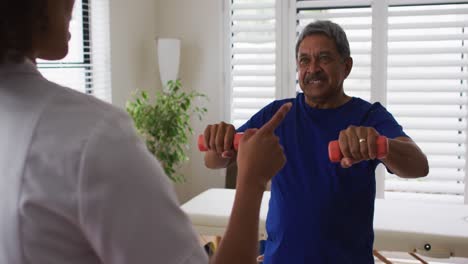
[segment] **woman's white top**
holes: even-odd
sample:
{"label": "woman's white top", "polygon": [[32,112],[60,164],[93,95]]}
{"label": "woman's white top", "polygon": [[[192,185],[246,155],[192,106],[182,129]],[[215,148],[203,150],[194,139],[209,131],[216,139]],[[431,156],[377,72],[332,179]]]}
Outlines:
{"label": "woman's white top", "polygon": [[5,264],[84,264],[107,263],[112,264],[169,263],[208,263],[207,258],[187,217],[180,209],[172,187],[161,167],[136,134],[127,114],[102,101],[50,82],[43,78],[33,63],[27,62],[19,64],[0,64],[0,263]]}

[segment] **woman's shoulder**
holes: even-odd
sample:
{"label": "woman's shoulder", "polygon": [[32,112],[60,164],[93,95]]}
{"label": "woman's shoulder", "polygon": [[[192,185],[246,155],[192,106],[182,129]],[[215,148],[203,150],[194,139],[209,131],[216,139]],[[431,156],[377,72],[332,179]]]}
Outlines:
{"label": "woman's shoulder", "polygon": [[37,114],[37,123],[35,127],[37,138],[48,138],[53,136],[56,142],[74,142],[80,144],[89,140],[89,138],[98,133],[124,137],[133,136],[135,133],[131,119],[125,111],[95,97],[49,81],[43,80],[42,82],[38,82],[36,88],[49,95],[42,97],[42,106]]}

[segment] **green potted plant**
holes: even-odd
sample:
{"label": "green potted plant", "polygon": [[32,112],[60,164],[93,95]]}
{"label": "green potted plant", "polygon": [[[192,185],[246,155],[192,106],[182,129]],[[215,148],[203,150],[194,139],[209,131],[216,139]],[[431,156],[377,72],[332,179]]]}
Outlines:
{"label": "green potted plant", "polygon": [[200,121],[207,110],[205,107],[194,106],[193,101],[198,98],[206,98],[205,95],[194,91],[188,92],[181,91],[182,85],[180,80],[175,81],[169,81],[165,90],[156,92],[154,101],[150,99],[147,92],[141,91],[134,94],[133,99],[127,102],[126,109],[132,118],[137,130],[142,136],[149,151],[160,161],[165,172],[170,179],[176,183],[185,182],[185,177],[177,170],[188,158],[186,151],[189,147],[189,136],[193,134],[193,130],[190,124],[190,116],[195,113]]}

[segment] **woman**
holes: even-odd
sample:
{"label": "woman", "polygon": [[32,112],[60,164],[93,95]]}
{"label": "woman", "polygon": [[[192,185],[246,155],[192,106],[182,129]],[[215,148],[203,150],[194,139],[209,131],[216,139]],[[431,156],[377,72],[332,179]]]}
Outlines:
{"label": "woman", "polygon": [[[111,263],[115,264],[134,263],[208,263],[188,219],[179,208],[171,186],[161,168],[135,134],[130,120],[125,113],[99,100],[47,81],[37,70],[36,59],[57,60],[65,57],[68,51],[69,26],[74,0],[3,0],[0,12],[0,173],[1,177],[0,192],[0,263]],[[241,141],[238,160],[239,172],[236,198],[230,223],[225,236],[211,263],[255,263],[259,208],[265,184],[285,163],[283,152],[273,131],[282,120],[291,106],[284,106],[269,123],[257,131],[249,130]]]}

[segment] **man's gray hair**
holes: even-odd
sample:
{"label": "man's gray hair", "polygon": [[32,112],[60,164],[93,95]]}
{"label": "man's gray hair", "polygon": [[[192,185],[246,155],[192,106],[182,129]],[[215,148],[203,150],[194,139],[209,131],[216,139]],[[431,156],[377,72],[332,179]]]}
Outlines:
{"label": "man's gray hair", "polygon": [[299,47],[302,41],[307,37],[313,35],[319,34],[323,34],[334,40],[337,48],[338,52],[343,59],[350,57],[350,49],[348,40],[346,34],[342,28],[337,24],[327,20],[317,20],[317,21],[310,23],[303,29],[298,38],[296,45],[296,60],[298,56]]}

